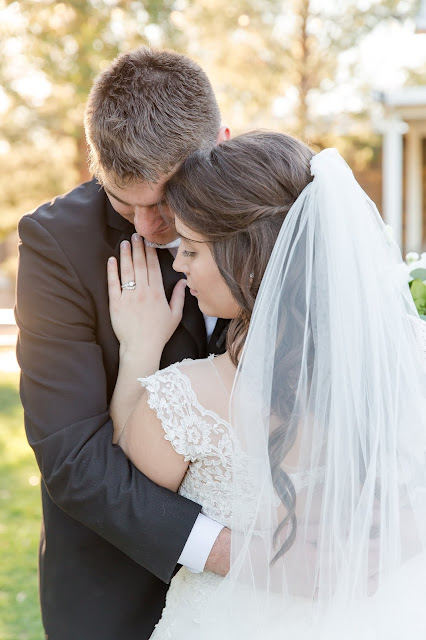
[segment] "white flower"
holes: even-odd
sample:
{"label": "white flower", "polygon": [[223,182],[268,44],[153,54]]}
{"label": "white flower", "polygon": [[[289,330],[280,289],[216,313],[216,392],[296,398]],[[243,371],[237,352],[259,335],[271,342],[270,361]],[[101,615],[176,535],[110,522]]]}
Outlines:
{"label": "white flower", "polygon": [[187,431],[187,438],[189,443],[193,444],[197,444],[199,443],[201,439],[201,435],[200,431],[197,427],[197,426],[193,425],[189,426],[188,424]]}
{"label": "white flower", "polygon": [[411,263],[419,261],[420,257],[418,253],[416,252],[410,252],[406,254],[406,260],[407,264],[411,265]]}

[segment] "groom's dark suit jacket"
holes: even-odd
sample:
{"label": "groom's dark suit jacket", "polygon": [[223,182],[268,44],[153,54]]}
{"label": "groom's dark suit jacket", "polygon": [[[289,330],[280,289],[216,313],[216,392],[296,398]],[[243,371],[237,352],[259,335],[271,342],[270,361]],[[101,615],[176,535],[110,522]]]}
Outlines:
{"label": "groom's dark suit jacket", "polygon": [[[16,316],[20,332],[17,352],[22,371],[21,392],[28,440],[34,450],[42,476],[43,527],[40,550],[40,588],[43,620],[48,640],[143,640],[149,637],[161,613],[166,591],[180,554],[200,510],[200,506],[152,483],[131,465],[119,447],[111,445],[113,429],[108,409],[118,370],[118,344],[110,324],[106,283],[106,263],[109,256],[118,256],[120,241],[129,237],[135,228],[113,210],[103,190],[93,180],[41,207],[20,221],[20,263],[18,277]],[[193,296],[187,295],[182,323],[163,351],[162,367],[186,357],[198,358],[223,350],[223,321],[219,320],[209,346],[206,342],[204,321]],[[172,256],[168,250],[158,250],[166,292],[169,297],[179,275],[172,270]]]}

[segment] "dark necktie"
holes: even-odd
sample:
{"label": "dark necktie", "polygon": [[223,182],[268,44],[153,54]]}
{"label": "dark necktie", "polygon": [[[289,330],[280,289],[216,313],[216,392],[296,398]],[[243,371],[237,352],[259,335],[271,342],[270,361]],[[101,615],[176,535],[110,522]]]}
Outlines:
{"label": "dark necktie", "polygon": [[[197,299],[191,295],[188,289],[185,290],[185,304],[181,323],[195,341],[197,345],[198,358],[206,357],[207,353],[207,343],[206,330],[204,318],[202,313],[199,309]],[[172,255],[168,249],[157,249],[163,279],[164,287],[167,299],[170,300],[175,285],[184,275],[176,272],[171,268],[174,260]]]}

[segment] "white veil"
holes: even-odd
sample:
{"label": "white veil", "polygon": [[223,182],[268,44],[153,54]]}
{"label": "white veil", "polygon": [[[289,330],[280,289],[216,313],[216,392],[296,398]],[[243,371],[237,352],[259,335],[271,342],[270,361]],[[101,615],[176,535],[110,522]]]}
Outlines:
{"label": "white veil", "polygon": [[380,215],[336,150],[327,148],[311,160],[312,180],[288,212],[261,284],[231,399],[231,417],[236,439],[233,481],[232,568],[210,603],[201,622],[200,639],[286,638],[325,640],[426,638],[426,449],[426,374],[423,355],[416,340],[416,323],[421,323],[410,295],[398,246],[389,238]]}

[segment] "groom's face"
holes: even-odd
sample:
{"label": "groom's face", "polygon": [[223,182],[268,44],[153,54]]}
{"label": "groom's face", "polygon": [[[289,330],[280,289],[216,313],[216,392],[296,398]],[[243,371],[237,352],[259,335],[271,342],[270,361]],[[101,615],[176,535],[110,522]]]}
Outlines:
{"label": "groom's face", "polygon": [[[162,200],[164,186],[170,176],[168,175],[163,177],[156,183],[141,182],[122,188],[117,187],[114,183],[104,180],[104,189],[114,209],[123,217],[133,223],[137,232],[149,241],[158,244],[166,244],[177,238],[176,232],[166,224],[160,214],[159,205]],[[164,204],[162,208],[164,214]]]}
{"label": "groom's face", "polygon": [[[166,224],[160,213],[159,204],[161,204],[161,211],[168,216],[168,211],[162,202],[164,185],[178,168],[177,164],[174,169],[155,183],[144,182],[136,183],[124,188],[117,187],[113,180],[104,179],[103,187],[114,209],[122,216],[133,224],[138,234],[154,244],[168,244],[178,237],[175,230]],[[222,126],[217,133],[216,145],[230,138],[230,129],[226,126]]]}

